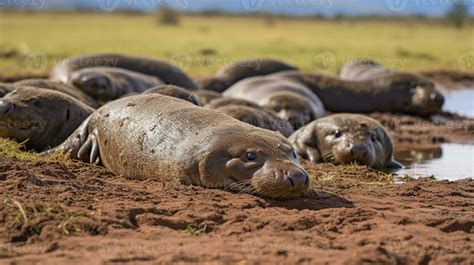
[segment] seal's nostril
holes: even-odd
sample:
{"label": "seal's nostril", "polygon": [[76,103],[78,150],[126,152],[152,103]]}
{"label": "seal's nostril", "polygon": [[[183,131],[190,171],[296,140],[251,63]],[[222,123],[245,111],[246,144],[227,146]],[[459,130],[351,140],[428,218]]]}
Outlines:
{"label": "seal's nostril", "polygon": [[308,185],[309,181],[309,177],[307,176],[306,175],[305,184],[306,185]]}
{"label": "seal's nostril", "polygon": [[288,178],[290,182],[292,187],[296,186],[294,184],[294,183],[293,179],[290,177],[288,177]]}
{"label": "seal's nostril", "polygon": [[1,102],[0,100],[0,113],[3,113],[5,115],[10,112],[10,111],[13,106],[7,102],[2,100]]}

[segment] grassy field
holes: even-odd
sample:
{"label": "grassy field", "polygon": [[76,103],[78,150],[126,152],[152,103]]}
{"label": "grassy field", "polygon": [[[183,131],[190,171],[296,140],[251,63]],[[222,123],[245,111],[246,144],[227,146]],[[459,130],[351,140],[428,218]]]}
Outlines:
{"label": "grassy field", "polygon": [[153,16],[149,15],[144,16],[84,14],[9,14],[3,13],[0,17],[0,76],[10,76],[21,74],[46,74],[59,60],[70,55],[103,52],[118,52],[167,59],[177,64],[195,76],[205,75],[211,73],[223,65],[239,58],[250,57],[268,57],[279,58],[308,70],[335,72],[341,64],[354,58],[365,57],[379,60],[388,67],[408,70],[459,69],[458,62],[461,57],[473,49],[473,38],[472,27],[459,30],[447,26],[415,22],[371,22],[367,21],[353,22],[346,21],[288,20],[277,20],[270,24],[262,18],[218,17],[183,17],[180,26],[161,26],[156,24]]}

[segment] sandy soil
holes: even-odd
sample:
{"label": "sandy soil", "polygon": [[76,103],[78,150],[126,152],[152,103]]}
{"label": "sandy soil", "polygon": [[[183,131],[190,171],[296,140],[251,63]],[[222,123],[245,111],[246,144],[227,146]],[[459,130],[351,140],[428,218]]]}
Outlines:
{"label": "sandy soil", "polygon": [[73,166],[68,168],[58,163],[27,163],[0,157],[0,179],[3,187],[2,202],[0,207],[1,237],[4,241],[0,251],[1,262],[35,263],[40,262],[48,263],[81,262],[87,259],[94,263],[190,263],[197,262],[245,264],[249,263],[354,264],[360,263],[385,264],[472,264],[474,260],[473,226],[474,222],[474,182],[470,180],[455,182],[416,181],[400,185],[392,185],[382,181],[377,184],[369,184],[376,173],[367,171],[354,176],[363,182],[352,184],[336,181],[329,183],[317,182],[325,167],[305,164],[314,177],[313,182],[317,191],[301,199],[289,201],[274,201],[248,195],[181,185],[167,185],[155,180],[142,181],[126,180],[110,174],[99,168]]}

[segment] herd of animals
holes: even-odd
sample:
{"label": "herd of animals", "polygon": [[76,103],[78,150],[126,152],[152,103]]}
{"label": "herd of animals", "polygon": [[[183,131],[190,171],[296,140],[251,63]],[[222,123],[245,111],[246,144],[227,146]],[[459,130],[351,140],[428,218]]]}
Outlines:
{"label": "herd of animals", "polygon": [[425,115],[435,114],[441,111],[444,99],[431,80],[419,75],[386,69],[370,60],[359,60],[344,65],[336,76],[303,71],[282,61],[267,59],[244,59],[225,66],[213,76],[194,80],[173,64],[160,60],[117,54],[99,54],[66,58],[54,68],[49,79],[31,79],[10,83],[0,83],[0,136],[24,143],[24,148],[48,154],[54,152],[68,153],[73,159],[102,165],[116,174],[138,179],[164,177],[179,179],[181,183],[243,191],[274,198],[290,198],[299,196],[309,190],[309,176],[299,163],[298,158],[319,162],[341,164],[354,162],[378,169],[389,169],[402,167],[393,157],[393,144],[387,132],[379,122],[362,114],[375,111]]}

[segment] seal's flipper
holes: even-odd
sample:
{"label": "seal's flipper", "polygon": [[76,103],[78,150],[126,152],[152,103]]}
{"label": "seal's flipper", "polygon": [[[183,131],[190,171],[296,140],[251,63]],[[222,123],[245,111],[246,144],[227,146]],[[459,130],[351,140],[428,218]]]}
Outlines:
{"label": "seal's flipper", "polygon": [[[76,159],[88,163],[96,163],[100,162],[99,154],[96,135],[97,130],[91,130],[91,120],[94,115],[91,115],[60,145],[54,148],[41,153],[43,155],[54,153],[69,153],[71,159]],[[90,151],[90,153],[86,153],[86,151]]]}
{"label": "seal's flipper", "polygon": [[92,133],[88,134],[88,136],[86,140],[82,145],[78,151],[77,154],[78,159],[83,161],[87,161],[87,157],[88,159],[89,157],[88,162],[92,164],[98,164],[100,161],[99,146],[97,142],[97,129],[95,129]]}
{"label": "seal's flipper", "polygon": [[388,169],[394,170],[403,169],[404,167],[401,163],[392,158],[393,159],[388,160],[388,161],[385,166]]}

